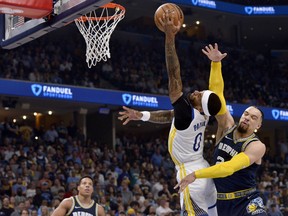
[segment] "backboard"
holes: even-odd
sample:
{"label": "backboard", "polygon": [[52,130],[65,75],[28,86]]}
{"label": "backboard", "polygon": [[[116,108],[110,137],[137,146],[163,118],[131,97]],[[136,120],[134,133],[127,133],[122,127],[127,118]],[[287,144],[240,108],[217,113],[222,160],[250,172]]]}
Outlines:
{"label": "backboard", "polygon": [[53,1],[53,8],[51,13],[47,16],[40,18],[26,18],[19,16],[8,14],[0,14],[0,27],[1,47],[4,49],[12,49],[22,45],[52,31],[62,27],[72,22],[77,18],[88,13],[98,7],[107,4],[113,0],[59,0],[57,1]]}

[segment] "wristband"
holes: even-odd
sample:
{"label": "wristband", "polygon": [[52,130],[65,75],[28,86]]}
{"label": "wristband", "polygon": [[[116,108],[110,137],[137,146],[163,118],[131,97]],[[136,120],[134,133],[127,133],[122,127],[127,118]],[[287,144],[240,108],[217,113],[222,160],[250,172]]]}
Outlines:
{"label": "wristband", "polygon": [[150,118],[150,114],[151,116],[150,112],[146,111],[143,111],[141,112],[142,114],[141,120],[144,121],[148,121]]}

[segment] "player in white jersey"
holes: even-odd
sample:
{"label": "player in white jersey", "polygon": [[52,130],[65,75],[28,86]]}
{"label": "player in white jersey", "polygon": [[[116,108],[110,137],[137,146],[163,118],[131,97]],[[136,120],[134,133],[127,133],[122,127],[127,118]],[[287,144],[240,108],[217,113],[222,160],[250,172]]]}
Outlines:
{"label": "player in white jersey", "polygon": [[[161,123],[166,123],[172,120],[168,143],[170,154],[175,164],[177,171],[177,181],[179,181],[188,174],[197,169],[204,168],[209,166],[208,162],[203,158],[204,138],[204,132],[209,120],[209,116],[223,112],[224,107],[226,107],[223,95],[219,97],[213,92],[208,90],[200,92],[198,91],[185,95],[182,91],[182,83],[180,73],[180,67],[175,47],[175,36],[180,28],[180,23],[176,27],[173,22],[173,17],[169,17],[165,16],[161,22],[165,31],[166,36],[165,40],[166,62],[169,80],[169,96],[174,109],[170,111],[141,112],[124,107],[124,111],[118,113],[122,115],[118,118],[123,121],[125,126],[130,120],[140,120]],[[212,216],[217,215],[216,202],[216,190],[213,181],[208,179],[201,179],[181,193],[181,205],[184,215],[195,216],[202,216],[207,215]],[[204,52],[212,62],[211,73],[215,70],[221,70],[221,61],[227,54],[222,54],[218,49],[217,43],[214,48],[213,46],[206,47]],[[214,83],[216,86],[218,83]]]}

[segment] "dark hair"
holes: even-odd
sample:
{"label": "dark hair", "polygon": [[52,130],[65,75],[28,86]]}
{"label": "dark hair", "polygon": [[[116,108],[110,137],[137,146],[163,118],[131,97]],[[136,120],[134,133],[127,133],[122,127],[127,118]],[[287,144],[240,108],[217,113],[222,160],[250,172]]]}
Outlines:
{"label": "dark hair", "polygon": [[26,209],[24,209],[20,211],[20,216],[25,210],[29,215],[29,211]]}
{"label": "dark hair", "polygon": [[208,101],[208,110],[211,115],[211,116],[215,116],[220,110],[221,108],[221,103],[220,99],[215,93],[211,93],[209,96]]}
{"label": "dark hair", "polygon": [[139,203],[140,202],[135,201],[131,201],[130,204],[131,207],[135,206],[139,206],[138,207],[140,206]]}
{"label": "dark hair", "polygon": [[91,179],[91,180],[94,184],[93,178],[91,176],[87,175],[82,177],[79,179],[77,186],[78,184],[78,187],[81,183],[81,182],[84,178],[88,178]]}
{"label": "dark hair", "polygon": [[264,118],[264,114],[262,110],[258,107],[256,106],[251,106],[259,110],[261,114],[261,119],[263,122]]}

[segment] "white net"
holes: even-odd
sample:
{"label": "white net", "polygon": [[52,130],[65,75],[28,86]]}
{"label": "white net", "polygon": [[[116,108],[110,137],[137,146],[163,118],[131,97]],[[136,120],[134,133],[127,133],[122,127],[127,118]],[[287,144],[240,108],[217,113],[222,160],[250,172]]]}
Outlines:
{"label": "white net", "polygon": [[108,5],[94,10],[83,16],[75,20],[76,25],[83,36],[85,40],[86,44],[86,61],[89,68],[96,66],[97,62],[103,61],[107,61],[107,58],[110,58],[110,53],[109,44],[112,33],[120,20],[124,19],[125,9],[121,6],[113,3],[109,3]]}

